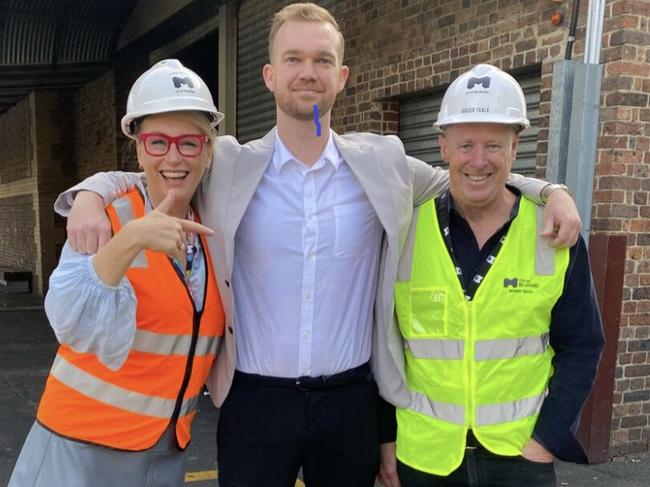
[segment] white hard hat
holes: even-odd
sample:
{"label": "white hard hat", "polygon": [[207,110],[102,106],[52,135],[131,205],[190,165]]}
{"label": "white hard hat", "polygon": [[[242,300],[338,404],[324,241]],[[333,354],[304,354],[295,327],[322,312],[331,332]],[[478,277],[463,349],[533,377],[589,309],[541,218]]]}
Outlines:
{"label": "white hard hat", "polygon": [[442,101],[439,115],[433,126],[441,130],[447,125],[463,123],[495,123],[521,126],[522,130],[530,126],[527,114],[525,97],[519,84],[512,76],[493,66],[485,64],[479,64],[455,79],[446,91]]}
{"label": "white hard hat", "polygon": [[201,78],[191,70],[185,67],[177,59],[167,59],[158,62],[138,78],[133,85],[128,96],[126,114],[121,121],[121,126],[124,134],[130,138],[134,138],[132,123],[135,119],[148,115],[175,111],[194,110],[203,112],[209,117],[211,125],[215,126],[223,119],[224,115],[218,111],[214,104],[210,91]]}

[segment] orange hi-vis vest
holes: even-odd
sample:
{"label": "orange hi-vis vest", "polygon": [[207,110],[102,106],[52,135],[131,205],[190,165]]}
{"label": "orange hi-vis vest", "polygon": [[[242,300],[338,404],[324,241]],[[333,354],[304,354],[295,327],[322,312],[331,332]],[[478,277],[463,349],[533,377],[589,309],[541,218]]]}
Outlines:
{"label": "orange hi-vis vest", "polygon": [[[197,311],[183,277],[166,254],[145,249],[133,262],[126,275],[135,291],[137,302],[135,339],[124,365],[115,372],[102,365],[93,353],[80,353],[64,344],[59,347],[38,410],[37,419],[43,426],[64,437],[127,451],[145,450],[154,446],[169,425],[174,426],[178,448],[185,449],[190,440],[190,427],[197,410],[198,399],[210,370],[214,363],[224,327],[224,314],[206,243],[202,238],[206,281],[202,312]],[[138,190],[133,190],[106,208],[115,234],[129,220],[145,215],[145,200]]]}

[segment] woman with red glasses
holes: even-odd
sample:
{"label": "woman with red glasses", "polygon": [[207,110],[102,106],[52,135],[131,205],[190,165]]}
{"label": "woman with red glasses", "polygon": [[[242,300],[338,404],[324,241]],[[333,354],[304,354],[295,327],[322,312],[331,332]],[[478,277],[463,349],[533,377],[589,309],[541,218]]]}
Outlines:
{"label": "woman with red glasses", "polygon": [[127,113],[122,120],[123,133],[135,141],[137,159],[144,172],[140,184],[107,207],[114,236],[94,257],[76,253],[66,243],[59,264],[51,276],[45,308],[60,344],[32,427],[11,477],[9,487],[83,487],[178,486],[184,484],[184,451],[190,440],[190,431],[201,389],[216,358],[223,330],[224,315],[205,239],[213,231],[199,224],[199,216],[190,205],[191,198],[211,163],[216,126],[222,118],[201,78],[176,60],[163,60],[144,73],[133,85],[127,103]]}

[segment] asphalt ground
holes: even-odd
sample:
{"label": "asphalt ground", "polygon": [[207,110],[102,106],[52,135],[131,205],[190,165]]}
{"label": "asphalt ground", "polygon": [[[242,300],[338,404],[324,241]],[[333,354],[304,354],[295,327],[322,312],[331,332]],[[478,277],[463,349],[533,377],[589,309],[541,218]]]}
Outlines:
{"label": "asphalt ground", "polygon": [[[56,349],[56,343],[42,308],[40,299],[26,295],[22,297],[11,296],[0,292],[0,329],[2,333],[0,341],[0,485],[6,485],[25,437],[34,420],[35,411]],[[650,453],[615,458],[604,464],[586,466],[557,463],[558,487],[650,487]],[[188,451],[188,471],[185,485],[193,487],[218,486],[216,467],[216,453],[215,436],[218,410],[213,407],[209,397],[204,395],[199,402],[199,413],[193,427],[193,439]],[[296,486],[303,486],[302,482],[297,480]]]}
{"label": "asphalt ground", "polygon": [[[15,310],[3,310],[0,306],[0,329],[2,333],[0,346],[0,486],[6,485],[25,438],[34,421],[35,414],[48,372],[55,354],[57,344],[43,311],[30,305],[29,309]],[[193,427],[193,439],[188,451],[188,486],[199,487],[218,485],[216,481],[216,445],[215,435],[218,411],[211,403],[209,396],[202,396],[199,403],[199,413]]]}

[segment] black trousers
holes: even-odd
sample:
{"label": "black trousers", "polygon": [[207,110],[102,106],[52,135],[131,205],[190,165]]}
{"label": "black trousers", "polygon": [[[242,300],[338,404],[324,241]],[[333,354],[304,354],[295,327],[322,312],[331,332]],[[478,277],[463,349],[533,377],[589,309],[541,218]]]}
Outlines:
{"label": "black trousers", "polygon": [[508,457],[496,455],[480,447],[475,449],[467,449],[462,463],[458,468],[447,476],[439,476],[426,473],[412,468],[398,461],[397,469],[402,487],[556,487],[556,477],[553,463],[541,463],[529,461],[520,456],[514,457]]}
{"label": "black trousers", "polygon": [[369,366],[365,365],[327,378],[307,378],[296,385],[296,379],[280,379],[236,372],[232,387],[220,411],[217,433],[219,483],[220,487],[293,487],[301,466],[306,487],[373,487],[379,461],[378,418],[378,394],[376,385],[369,372]]}

